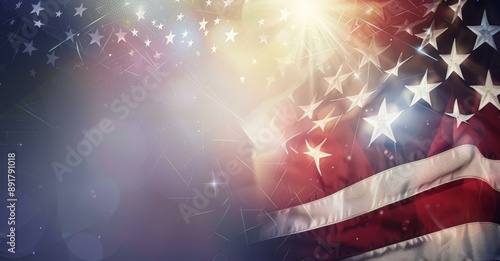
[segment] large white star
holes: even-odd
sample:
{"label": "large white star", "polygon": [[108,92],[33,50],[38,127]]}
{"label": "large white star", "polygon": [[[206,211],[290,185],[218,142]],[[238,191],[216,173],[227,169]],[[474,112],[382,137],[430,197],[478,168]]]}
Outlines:
{"label": "large white star", "polygon": [[41,1],[39,1],[38,4],[34,5],[33,3],[32,5],[33,9],[30,13],[30,14],[35,13],[37,14],[37,17],[39,15],[40,11],[44,10],[43,6],[42,8],[41,5]]}
{"label": "large white star", "polygon": [[325,96],[331,92],[334,89],[338,90],[341,93],[343,93],[342,82],[349,77],[352,73],[352,72],[341,74],[341,73],[343,69],[343,63],[339,68],[335,76],[331,77],[324,77],[324,81],[325,79],[329,84],[328,88],[325,93]]}
{"label": "large white star", "polygon": [[467,1],[468,0],[459,0],[458,3],[448,6],[454,11],[454,15],[452,21],[453,23],[458,16],[461,20],[463,19],[462,15],[462,11],[464,6]]}
{"label": "large white star", "polygon": [[313,147],[309,144],[307,140],[306,139],[306,144],[308,151],[307,151],[303,153],[307,155],[313,157],[316,167],[320,175],[322,176],[322,173],[320,167],[320,159],[331,156],[331,154],[321,151],[321,147],[326,141],[326,139],[324,139],[318,146],[314,147]]}
{"label": "large white star", "polygon": [[167,38],[167,44],[166,42],[167,46],[169,43],[173,44],[173,40],[176,35],[171,33],[173,32],[171,30],[169,34],[170,35],[165,36],[166,40]]}
{"label": "large white star", "polygon": [[368,99],[375,91],[367,92],[368,85],[366,83],[364,87],[363,87],[358,95],[350,96],[347,97],[352,103],[350,107],[348,108],[347,112],[351,111],[352,110],[357,106],[361,108],[363,108],[365,105]]}
{"label": "large white star", "polygon": [[117,33],[114,34],[118,37],[117,43],[119,43],[121,41],[127,42],[126,41],[125,37],[127,33],[128,32],[123,32],[121,29],[120,27],[120,31]]}
{"label": "large white star", "polygon": [[24,49],[23,53],[27,53],[31,56],[33,51],[39,50],[37,48],[33,46],[33,41],[32,41],[28,43],[24,43],[25,47],[25,51]]}
{"label": "large white star", "polygon": [[457,127],[458,128],[462,122],[464,122],[468,124],[468,122],[467,122],[474,114],[465,115],[460,113],[457,99],[455,99],[453,110],[453,112],[451,113],[444,113],[447,115],[456,119]]}
{"label": "large white star", "polygon": [[386,70],[385,69],[385,73],[389,74],[387,76],[388,79],[391,75],[398,77],[399,72],[399,68],[411,58],[414,56],[411,56],[409,57],[403,61],[402,58],[402,53],[400,53],[398,60],[396,64],[392,69]]}
{"label": "large white star", "polygon": [[484,43],[488,44],[496,50],[498,50],[497,49],[493,36],[494,35],[500,31],[500,26],[491,26],[488,21],[486,10],[483,14],[481,24],[476,26],[468,26],[469,29],[474,32],[477,36],[475,44],[473,50],[474,50]]}
{"label": "large white star", "polygon": [[200,25],[199,30],[202,30],[202,28],[205,32],[206,30],[206,26],[208,22],[209,21],[204,20],[206,19],[204,17],[203,20],[199,22]]}
{"label": "large white star", "polygon": [[435,29],[434,21],[433,21],[430,26],[425,32],[414,35],[416,36],[422,39],[423,39],[421,44],[420,49],[424,48],[427,44],[431,44],[436,50],[438,49],[437,42],[437,37],[439,37],[443,32],[447,30],[447,28],[439,29]]}
{"label": "large white star", "polygon": [[480,103],[478,111],[479,110],[480,110],[489,103],[490,103],[500,110],[500,104],[498,99],[498,95],[500,95],[500,85],[494,85],[491,78],[490,72],[488,71],[486,78],[485,84],[483,85],[472,85],[471,87],[477,91],[481,96],[481,100]]}
{"label": "large white star", "polygon": [[304,113],[299,120],[299,121],[306,117],[312,119],[314,110],[318,108],[319,106],[323,101],[321,99],[319,102],[315,102],[313,101],[317,98],[315,96],[310,104],[311,105],[300,106],[298,107],[304,111]]}
{"label": "large white star", "polygon": [[377,116],[366,117],[362,119],[367,122],[374,127],[372,134],[369,144],[369,147],[372,142],[380,136],[384,135],[391,139],[394,142],[396,142],[391,126],[392,123],[401,115],[402,111],[398,112],[390,113],[387,112],[386,102],[385,97],[378,112]]}
{"label": "large white star", "polygon": [[309,133],[316,129],[316,128],[320,128],[324,133],[324,130],[327,124],[332,121],[340,117],[338,116],[331,116],[334,110],[335,110],[335,106],[323,119],[313,121],[314,125],[308,133]]}
{"label": "large white star", "polygon": [[417,21],[410,23],[409,22],[406,18],[405,21],[403,24],[399,25],[394,25],[393,27],[397,28],[396,34],[397,34],[404,31],[405,32],[409,34],[409,35],[413,35],[413,28],[417,25],[423,22],[418,20]]}
{"label": "large white star", "polygon": [[54,54],[56,53],[54,51],[50,54],[46,54],[46,55],[48,59],[47,63],[45,64],[53,64],[51,65],[55,66],[55,61],[60,58]]}
{"label": "large white star", "polygon": [[89,34],[91,37],[91,41],[89,45],[94,44],[92,43],[96,43],[99,47],[100,45],[100,39],[104,37],[103,35],[99,35],[98,30],[98,28],[95,33],[89,33]]}
{"label": "large white star", "polygon": [[432,106],[430,95],[431,94],[429,93],[442,83],[428,83],[427,80],[427,69],[419,85],[405,85],[406,89],[407,88],[414,93],[413,99],[410,106],[414,105],[416,103],[421,99],[422,99]]}
{"label": "large white star", "polygon": [[452,47],[451,53],[447,55],[440,55],[443,60],[448,64],[446,79],[454,72],[458,74],[463,80],[463,75],[461,70],[460,68],[460,64],[470,55],[468,54],[457,54],[456,49],[456,41],[454,41]]}
{"label": "large white star", "polygon": [[83,6],[83,2],[80,7],[75,8],[76,12],[74,15],[75,16],[80,15],[81,18],[83,14],[83,10],[84,11],[88,8],[84,8]]}
{"label": "large white star", "polygon": [[423,16],[425,16],[430,13],[433,12],[435,13],[440,4],[441,4],[442,0],[437,0],[432,3],[424,4],[423,7],[424,5],[427,9]]}
{"label": "large white star", "polygon": [[231,7],[232,4],[234,0],[224,0],[222,1],[224,4],[224,8],[227,7]]}
{"label": "large white star", "polygon": [[285,21],[286,24],[287,22],[288,16],[291,14],[288,11],[287,6],[285,6],[285,8],[280,10],[281,15],[280,20],[281,22],[281,20]]}
{"label": "large white star", "polygon": [[233,27],[230,32],[227,32],[225,33],[227,37],[225,41],[226,42],[230,41],[234,43],[235,41],[235,36],[239,34],[236,31],[235,33]]}
{"label": "large white star", "polygon": [[379,55],[385,51],[389,46],[390,45],[383,47],[376,46],[375,39],[375,37],[373,37],[368,47],[369,48],[362,48],[364,49],[358,48],[354,48],[358,51],[363,55],[359,67],[360,68],[366,64],[366,63],[371,62],[379,68],[380,68],[380,64]]}
{"label": "large white star", "polygon": [[139,22],[142,18],[143,21],[145,19],[144,14],[146,13],[142,10],[140,10],[136,13],[135,14],[137,15],[138,19]]}
{"label": "large white star", "polygon": [[65,33],[67,36],[66,41],[68,40],[72,40],[70,41],[74,42],[74,37],[75,35],[72,31],[72,29],[70,29],[69,32],[65,32]]}

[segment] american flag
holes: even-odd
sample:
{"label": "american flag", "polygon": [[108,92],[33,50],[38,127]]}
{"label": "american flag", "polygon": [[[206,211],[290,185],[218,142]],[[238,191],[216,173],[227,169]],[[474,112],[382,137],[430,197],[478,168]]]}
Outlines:
{"label": "american flag", "polygon": [[[353,0],[91,0],[5,1],[0,2],[0,149],[17,154],[20,160],[18,182],[21,225],[17,225],[18,253],[0,248],[1,257],[31,260],[63,260],[69,258],[87,260],[408,260],[500,260],[500,193],[500,118],[500,1],[481,0]],[[6,240],[7,223],[0,220],[0,240]]]}
{"label": "american flag", "polygon": [[354,1],[359,11],[376,12],[378,16],[357,15],[350,24],[350,39],[344,43],[345,51],[315,72],[314,77],[299,87],[313,89],[309,93],[299,90],[290,98],[294,102],[282,104],[283,112],[298,116],[298,121],[289,121],[285,128],[284,153],[259,159],[261,164],[282,161],[280,165],[269,170],[272,181],[262,181],[270,187],[266,192],[269,210],[260,215],[260,229],[255,237],[275,260],[491,260],[499,258],[498,189],[500,169],[498,140],[500,108],[498,74],[499,52],[497,46],[500,28],[498,1],[463,1],[442,1]]}

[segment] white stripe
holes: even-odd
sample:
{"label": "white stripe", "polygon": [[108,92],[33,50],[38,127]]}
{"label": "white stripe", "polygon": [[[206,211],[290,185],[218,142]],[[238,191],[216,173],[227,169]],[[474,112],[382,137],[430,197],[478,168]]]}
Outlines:
{"label": "white stripe", "polygon": [[371,251],[345,259],[346,260],[500,260],[500,225],[494,223],[480,222],[464,224],[442,230],[429,234]]}
{"label": "white stripe", "polygon": [[297,206],[269,213],[262,216],[259,233],[255,236],[255,241],[260,241],[307,231],[334,224],[358,216],[399,201],[443,184],[456,180],[466,178],[477,178],[486,182],[493,188],[499,191],[500,183],[500,162],[484,158],[474,145],[462,145],[437,155],[417,161],[405,164],[383,171],[352,185],[329,196]]}

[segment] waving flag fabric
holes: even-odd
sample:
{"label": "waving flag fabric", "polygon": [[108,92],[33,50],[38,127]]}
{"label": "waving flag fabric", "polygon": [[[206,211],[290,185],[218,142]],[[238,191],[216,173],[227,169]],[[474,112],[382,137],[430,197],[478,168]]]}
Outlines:
{"label": "waving flag fabric", "polygon": [[[0,160],[0,175],[17,163],[15,179],[7,175],[0,182],[2,209],[0,213],[0,256],[33,260],[353,260],[500,260],[500,98],[500,1],[481,0],[141,0],[37,0],[1,1],[0,7],[0,149],[6,156]],[[16,198],[16,208],[5,208]]]}

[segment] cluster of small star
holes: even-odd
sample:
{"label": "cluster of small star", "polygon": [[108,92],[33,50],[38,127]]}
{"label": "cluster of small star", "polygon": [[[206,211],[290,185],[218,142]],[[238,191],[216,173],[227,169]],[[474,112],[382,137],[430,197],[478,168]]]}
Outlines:
{"label": "cluster of small star", "polygon": [[[395,82],[405,87],[413,96],[407,107],[410,108],[415,105],[423,106],[427,104],[428,108],[435,111],[431,97],[434,90],[440,86],[446,81],[450,83],[458,79],[453,77],[457,76],[466,83],[480,95],[480,101],[477,110],[482,110],[488,103],[500,110],[500,104],[497,96],[500,94],[500,86],[493,83],[489,69],[481,81],[476,78],[466,79],[462,70],[473,62],[465,62],[471,54],[458,52],[456,48],[463,49],[468,48],[469,43],[458,39],[453,40],[451,51],[447,53],[441,53],[440,49],[445,49],[444,44],[438,44],[443,33],[449,31],[449,36],[454,37],[465,30],[475,35],[475,42],[471,48],[471,52],[475,52],[480,48],[489,48],[494,52],[498,52],[494,37],[500,30],[500,25],[490,25],[486,11],[484,10],[480,24],[467,24],[463,26],[463,11],[467,0],[461,0],[451,6],[439,0],[402,11],[422,14],[421,18],[411,22],[406,18],[402,24],[390,24],[384,31],[375,25],[371,25],[375,28],[368,46],[358,46],[350,49],[338,67],[337,72],[332,76],[322,76],[328,85],[323,94],[324,98],[318,101],[318,95],[314,95],[313,101],[308,105],[297,106],[304,112],[298,120],[306,118],[313,121],[308,133],[320,128],[323,133],[328,123],[343,117],[347,117],[350,112],[357,108],[365,108],[368,104],[372,105],[378,93],[382,92],[386,86]],[[408,109],[400,110],[389,110],[387,98],[383,97],[377,115],[366,117],[359,115],[372,129],[368,147],[380,137],[384,136],[397,143],[393,128],[397,125],[398,119]],[[418,84],[400,84],[414,73],[409,74],[409,70],[402,70],[409,61],[418,62],[422,57],[429,60],[434,64],[430,67],[439,67],[433,70],[435,75],[440,69],[440,62],[444,62],[446,72],[441,82],[434,82],[439,75],[429,78],[427,68]],[[315,146],[311,146],[311,142],[302,136],[298,139],[305,139],[306,147],[304,154],[312,158],[321,176],[320,159],[331,157],[335,152],[322,150],[322,146],[327,139],[323,140]],[[391,54],[402,47],[390,44],[380,46],[376,42],[383,42],[383,38],[397,39],[401,44],[411,46],[410,53],[399,53],[395,66],[383,65],[381,61]],[[337,92],[333,103],[346,99],[351,102],[341,114],[333,115],[334,107],[322,119],[316,114],[323,107],[332,108],[332,104],[327,101],[334,90]],[[473,117],[474,113],[463,114],[459,108],[459,99],[454,99],[453,111],[437,112],[456,119],[456,128],[460,127],[462,123],[467,123]],[[344,96],[346,81],[353,77],[363,82],[363,86],[356,95]],[[452,11],[451,17],[443,18],[449,26],[437,28],[436,21],[443,25],[443,19],[431,16],[438,8],[447,8]],[[371,73],[377,74],[377,78],[366,76],[370,72],[370,68],[375,68]],[[393,104],[400,103],[405,97],[399,97]],[[324,67],[320,66],[318,71],[325,75]],[[388,2],[379,5],[381,12]],[[400,77],[401,71],[405,71],[405,78]],[[359,60],[351,58],[356,56],[356,51],[359,55]],[[458,31],[459,23],[465,28]],[[354,31],[350,31],[349,37],[354,36]],[[427,27],[423,27],[426,22],[431,24]],[[485,84],[472,84],[477,81]],[[314,91],[318,92],[317,83]],[[360,79],[364,73],[365,80]],[[294,138],[298,134],[293,132]],[[352,86],[352,82],[346,82]]]}

